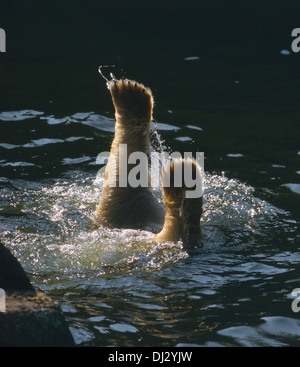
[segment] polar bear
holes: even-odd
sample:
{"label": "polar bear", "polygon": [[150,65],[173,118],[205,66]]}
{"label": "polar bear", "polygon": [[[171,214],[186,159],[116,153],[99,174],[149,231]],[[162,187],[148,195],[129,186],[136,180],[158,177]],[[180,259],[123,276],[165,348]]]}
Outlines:
{"label": "polar bear", "polygon": [[[160,204],[152,192],[150,183],[144,187],[132,187],[128,184],[124,187],[120,183],[121,174],[120,170],[124,168],[127,173],[134,165],[128,162],[129,155],[136,151],[149,154],[150,150],[150,123],[152,119],[153,99],[151,90],[142,84],[126,79],[116,80],[114,77],[111,81],[107,81],[115,110],[116,121],[114,138],[111,145],[110,154],[105,170],[104,183],[100,201],[96,211],[96,224],[112,228],[121,228],[144,229],[156,233],[156,241],[169,241],[188,240],[192,237],[200,234],[200,219],[202,211],[202,197],[195,199],[189,199],[185,197],[186,187],[174,187],[174,171],[177,166],[190,164],[194,172],[198,172],[199,168],[195,160],[176,160],[170,163],[162,173],[162,180],[166,175],[170,178],[168,187],[162,184],[166,209]],[[121,152],[121,147],[126,143],[127,149]],[[110,173],[115,172],[113,185]],[[120,166],[121,159],[123,164]]]}

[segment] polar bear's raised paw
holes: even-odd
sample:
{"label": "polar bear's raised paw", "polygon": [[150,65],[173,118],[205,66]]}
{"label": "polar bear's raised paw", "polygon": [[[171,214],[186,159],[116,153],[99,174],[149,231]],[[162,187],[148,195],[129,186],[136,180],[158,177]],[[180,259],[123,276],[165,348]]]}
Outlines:
{"label": "polar bear's raised paw", "polygon": [[115,109],[116,113],[120,115],[125,114],[127,118],[135,119],[148,122],[152,120],[153,97],[150,89],[141,84],[131,80],[125,79],[119,80],[112,80],[110,83],[110,91]]}

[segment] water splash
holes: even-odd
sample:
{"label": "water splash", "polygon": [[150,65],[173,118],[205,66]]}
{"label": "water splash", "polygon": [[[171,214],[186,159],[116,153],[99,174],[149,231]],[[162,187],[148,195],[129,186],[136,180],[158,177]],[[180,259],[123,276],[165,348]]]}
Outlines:
{"label": "water splash", "polygon": [[104,80],[105,78],[107,88],[110,90],[111,86],[112,81],[113,82],[117,82],[118,81],[112,72],[110,74],[111,80],[110,80],[107,78],[105,76],[102,71],[102,68],[115,67],[115,65],[100,65],[98,69],[99,74],[101,75]]}
{"label": "water splash", "polygon": [[[45,284],[57,283],[53,276],[76,282],[83,277],[100,277],[140,271],[150,271],[161,269],[167,265],[188,257],[188,253],[183,248],[181,243],[168,243],[157,245],[153,240],[153,234],[146,231],[122,229],[93,228],[93,213],[100,197],[103,179],[95,184],[89,173],[69,171],[65,174],[65,178],[32,182],[20,180],[9,180],[2,184],[2,201],[0,213],[6,220],[0,222],[0,240],[9,246],[25,266],[27,271],[39,278],[42,277]],[[205,174],[205,204],[202,222],[202,244],[204,248],[224,249],[240,244],[252,246],[256,241],[269,236],[269,228],[273,226],[286,215],[268,203],[255,197],[253,188],[238,181],[221,176]],[[155,192],[158,197],[163,193]]]}
{"label": "water splash", "polygon": [[166,145],[165,141],[161,136],[161,135],[158,131],[158,127],[157,122],[153,121],[152,121],[150,133],[150,137],[152,150],[157,152],[159,153],[166,152],[170,154],[171,152],[171,148],[167,146]]}

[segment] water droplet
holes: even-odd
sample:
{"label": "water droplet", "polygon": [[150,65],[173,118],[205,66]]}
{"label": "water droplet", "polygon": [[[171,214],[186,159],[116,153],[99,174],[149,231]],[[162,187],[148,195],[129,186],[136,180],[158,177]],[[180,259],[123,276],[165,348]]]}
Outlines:
{"label": "water droplet", "polygon": [[102,68],[107,67],[105,68],[111,67],[115,67],[115,65],[100,65],[98,69],[99,74],[106,80],[106,83],[107,87],[110,91],[111,83],[112,81],[116,82],[118,81],[112,72],[110,74],[111,80],[110,80],[107,78],[105,76],[102,71]]}

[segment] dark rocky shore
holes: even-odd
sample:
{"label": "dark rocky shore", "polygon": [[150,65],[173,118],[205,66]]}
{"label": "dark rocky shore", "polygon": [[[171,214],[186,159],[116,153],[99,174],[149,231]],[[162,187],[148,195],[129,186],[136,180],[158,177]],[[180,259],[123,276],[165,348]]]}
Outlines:
{"label": "dark rocky shore", "polygon": [[74,342],[62,312],[58,303],[44,293],[35,290],[29,280],[21,265],[17,260],[4,245],[0,244],[0,288],[5,291],[5,296],[4,305],[2,300],[2,306],[6,306],[4,312],[0,312],[0,346],[16,346],[21,347],[29,346],[33,347],[38,346],[42,347],[61,346],[74,346]]}

